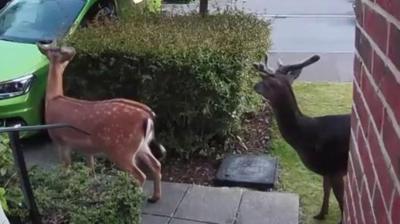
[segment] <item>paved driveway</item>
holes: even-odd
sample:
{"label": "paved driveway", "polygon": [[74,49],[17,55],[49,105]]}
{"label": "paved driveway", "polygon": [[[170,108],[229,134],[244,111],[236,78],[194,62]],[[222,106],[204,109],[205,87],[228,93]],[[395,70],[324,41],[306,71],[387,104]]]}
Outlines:
{"label": "paved driveway", "polygon": [[[249,0],[245,1],[237,0],[209,0],[210,12],[226,8],[235,8],[256,14],[261,18],[265,19],[271,22],[272,28],[272,35],[271,60],[273,66],[279,57],[285,62],[289,63],[300,60],[313,54],[317,54],[321,55],[321,61],[305,69],[300,77],[301,80],[317,82],[321,81],[344,82],[352,81],[355,31],[355,18],[353,8],[353,0],[337,0],[333,1],[319,0]],[[198,4],[198,0],[188,5],[165,5],[164,9],[175,13],[196,10]]]}

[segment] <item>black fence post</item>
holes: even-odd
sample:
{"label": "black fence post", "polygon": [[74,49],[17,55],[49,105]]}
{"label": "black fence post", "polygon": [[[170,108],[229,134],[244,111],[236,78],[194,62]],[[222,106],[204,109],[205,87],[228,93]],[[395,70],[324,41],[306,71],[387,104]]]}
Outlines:
{"label": "black fence post", "polygon": [[25,161],[23,153],[20,147],[19,135],[19,131],[10,131],[8,133],[10,141],[10,145],[12,149],[16,167],[18,171],[21,183],[21,185],[26,203],[28,207],[31,220],[33,224],[41,224],[41,219],[35,201],[33,193],[29,179]]}
{"label": "black fence post", "polygon": [[207,15],[208,11],[208,0],[200,0],[200,4],[199,9],[200,9],[199,11],[201,16],[203,16],[203,17]]}

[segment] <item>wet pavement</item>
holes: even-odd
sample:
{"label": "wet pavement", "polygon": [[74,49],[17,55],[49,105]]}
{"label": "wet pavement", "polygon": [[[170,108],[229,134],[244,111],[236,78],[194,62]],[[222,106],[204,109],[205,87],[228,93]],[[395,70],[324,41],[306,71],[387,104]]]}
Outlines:
{"label": "wet pavement", "polygon": [[[163,195],[159,202],[153,204],[149,203],[145,204],[142,210],[142,224],[267,224],[299,224],[299,199],[298,195],[291,193],[269,192],[265,192],[249,190],[242,188],[210,187],[175,183],[163,182],[162,187],[163,191]],[[145,183],[144,191],[149,195],[152,191],[152,181]]]}
{"label": "wet pavement", "polygon": [[[272,44],[270,51],[271,55],[271,61],[276,61],[278,57],[281,57],[288,63],[305,58],[313,54],[319,54],[321,57],[321,61],[304,70],[299,80],[317,82],[347,82],[352,81],[355,31],[355,19],[353,7],[353,0],[338,0],[334,1],[316,0],[306,0],[302,1],[294,0],[249,0],[245,1],[241,0],[210,0],[209,5],[210,13],[227,8],[243,10],[246,12],[253,13],[263,19],[270,21],[272,30],[271,36]],[[190,4],[179,5],[177,4],[165,4],[164,11],[175,13],[182,13],[197,10],[198,4],[198,0]]]}

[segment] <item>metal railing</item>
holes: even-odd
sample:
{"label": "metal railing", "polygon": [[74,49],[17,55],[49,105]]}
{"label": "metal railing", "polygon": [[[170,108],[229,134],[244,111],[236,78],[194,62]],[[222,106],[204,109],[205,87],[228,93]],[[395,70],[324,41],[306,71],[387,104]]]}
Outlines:
{"label": "metal railing", "polygon": [[29,214],[32,224],[41,224],[41,219],[35,200],[30,181],[29,179],[24,156],[21,146],[19,132],[31,131],[35,131],[60,128],[71,128],[78,131],[88,134],[88,133],[84,131],[67,124],[50,124],[46,125],[26,126],[0,127],[0,133],[8,133],[9,138],[10,142],[10,146],[12,150],[16,168],[17,169],[24,197],[24,199],[29,211]]}

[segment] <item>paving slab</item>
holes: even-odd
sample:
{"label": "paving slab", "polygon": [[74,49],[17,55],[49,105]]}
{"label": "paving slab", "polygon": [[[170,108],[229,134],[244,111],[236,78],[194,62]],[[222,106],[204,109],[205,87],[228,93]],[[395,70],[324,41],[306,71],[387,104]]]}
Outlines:
{"label": "paving slab", "polygon": [[[288,14],[303,15],[354,15],[353,4],[354,1],[350,0],[338,0],[334,1],[316,0],[303,0],[300,4],[298,0],[222,0],[209,0],[209,11],[212,12],[225,8],[238,9],[251,13],[262,15],[284,15]],[[178,11],[189,12],[197,9],[199,4],[199,0],[197,0],[189,4],[164,4],[164,10],[171,11]]]}
{"label": "paving slab", "polygon": [[206,224],[206,222],[201,222],[188,220],[178,219],[172,219],[170,223],[168,224]]}
{"label": "paving slab", "polygon": [[271,52],[269,59],[269,64],[272,68],[276,68],[278,59],[281,58],[284,64],[289,64],[299,62],[304,60],[310,57],[315,54],[320,55],[320,60],[317,62],[303,69],[303,70],[298,80],[304,81],[319,82],[351,82],[353,79],[353,67],[354,53],[332,53],[310,52],[305,53],[293,52]]}
{"label": "paving slab", "polygon": [[355,19],[351,17],[335,17],[331,18],[321,17],[312,17],[308,18],[296,17],[291,17],[271,18],[266,16],[264,19],[270,21],[272,25],[272,30],[271,34],[272,46],[270,50],[276,52],[331,52],[335,53],[350,52],[354,52],[355,26]]}
{"label": "paving slab", "polygon": [[[183,184],[176,183],[162,182],[162,198],[156,203],[146,203],[143,208],[142,212],[146,214],[158,215],[171,217],[173,215],[184,196],[191,185]],[[151,196],[153,189],[153,181],[146,181],[143,191],[148,195]]]}
{"label": "paving slab", "polygon": [[286,14],[309,15],[318,15],[322,14],[329,15],[353,15],[355,10],[352,10],[352,1],[346,0],[327,1],[323,0],[305,0],[301,1],[301,3],[297,0],[236,0],[218,0],[218,2],[231,2],[231,4],[235,4],[239,9],[242,8],[243,10],[259,14],[281,14],[279,15]]}
{"label": "paving slab", "polygon": [[299,221],[299,199],[296,194],[284,193],[266,193],[255,191],[247,191],[243,193],[242,201],[239,209],[238,216],[237,224],[297,224]]}
{"label": "paving slab", "polygon": [[51,169],[61,164],[57,153],[50,139],[46,136],[41,135],[37,135],[23,140],[21,142],[26,162],[28,167],[37,166],[43,169]]}
{"label": "paving slab", "polygon": [[142,219],[141,224],[168,224],[170,219],[169,217],[165,217],[150,215],[142,215]]}
{"label": "paving slab", "polygon": [[232,224],[235,220],[236,213],[240,203],[241,197],[243,190],[238,188],[229,188],[223,187],[219,188],[211,187],[198,186],[194,186],[190,188],[187,194],[181,203],[174,217],[184,219],[197,220],[203,222],[207,222],[223,224]]}

